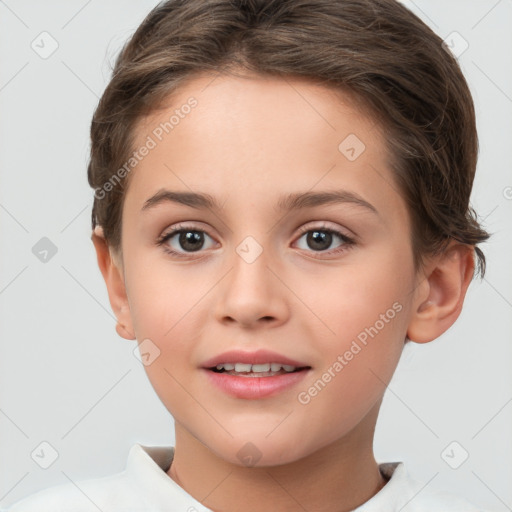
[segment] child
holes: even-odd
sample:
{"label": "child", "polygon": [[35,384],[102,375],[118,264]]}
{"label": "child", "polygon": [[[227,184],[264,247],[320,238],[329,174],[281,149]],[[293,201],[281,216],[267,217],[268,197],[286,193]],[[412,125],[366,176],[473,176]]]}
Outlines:
{"label": "child", "polygon": [[130,450],[126,471],[114,476],[46,489],[12,506],[10,512],[51,511],[354,511],[476,511],[462,499],[435,492],[409,477],[403,462],[376,463],[372,439],[383,396],[406,342],[427,343],[442,335],[458,318],[475,269],[485,272],[485,257],[476,245],[488,239],[469,204],[477,157],[477,138],[472,98],[457,62],[428,27],[396,0],[171,0],[156,6],[123,49],[92,121],[89,181],[95,192],[92,239],[121,337],[137,340],[148,378],[175,421],[176,447],[147,447],[137,444]]}

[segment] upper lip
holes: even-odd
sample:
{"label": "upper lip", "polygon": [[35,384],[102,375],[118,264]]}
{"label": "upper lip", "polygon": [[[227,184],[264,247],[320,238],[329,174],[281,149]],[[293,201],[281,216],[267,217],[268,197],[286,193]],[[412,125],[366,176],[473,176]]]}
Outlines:
{"label": "upper lip", "polygon": [[223,363],[238,363],[253,364],[276,363],[293,366],[297,368],[308,367],[309,365],[290,358],[269,350],[260,349],[255,351],[249,351],[233,350],[225,352],[205,361],[202,365],[203,368],[211,368]]}

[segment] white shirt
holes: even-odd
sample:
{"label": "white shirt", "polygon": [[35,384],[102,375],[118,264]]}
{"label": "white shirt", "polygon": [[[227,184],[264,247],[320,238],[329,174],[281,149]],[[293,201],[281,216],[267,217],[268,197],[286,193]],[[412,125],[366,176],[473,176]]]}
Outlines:
{"label": "white shirt", "polygon": [[[174,447],[151,447],[134,444],[130,450],[125,471],[107,477],[64,483],[37,492],[13,504],[6,512],[201,512],[212,512],[189,494],[166,474],[174,455]],[[444,493],[436,492],[409,477],[402,462],[379,464],[380,472],[389,480],[381,490],[369,500],[352,512],[483,512],[461,499]]]}

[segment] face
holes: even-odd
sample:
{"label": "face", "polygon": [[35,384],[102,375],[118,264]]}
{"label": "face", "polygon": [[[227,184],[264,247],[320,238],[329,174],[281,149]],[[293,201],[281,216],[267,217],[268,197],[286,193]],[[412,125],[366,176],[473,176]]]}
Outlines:
{"label": "face", "polygon": [[[397,190],[379,127],[355,108],[344,94],[301,80],[254,77],[200,76],[184,85],[165,107],[138,124],[136,148],[150,148],[134,169],[124,202],[122,233],[123,273],[129,311],[125,320],[146,354],[146,372],[156,392],[179,426],[228,462],[241,464],[240,452],[249,442],[256,447],[263,466],[296,461],[349,434],[377,407],[398,362],[404,344],[416,282],[410,239],[410,220],[404,201]],[[276,352],[267,363],[284,356],[309,368],[279,377],[233,377],[254,383],[242,383],[242,392],[227,392],[216,384],[232,377],[203,368],[209,360],[232,349],[247,353],[263,350]],[[169,193],[207,194],[216,204],[182,203]],[[258,394],[256,380],[279,378],[286,386]],[[254,394],[243,390],[252,385]]]}

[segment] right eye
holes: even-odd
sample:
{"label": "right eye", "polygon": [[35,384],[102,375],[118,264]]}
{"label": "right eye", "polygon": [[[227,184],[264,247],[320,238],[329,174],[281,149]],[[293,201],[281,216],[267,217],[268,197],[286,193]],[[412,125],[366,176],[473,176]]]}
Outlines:
{"label": "right eye", "polygon": [[162,247],[169,254],[181,257],[186,257],[186,255],[195,253],[203,249],[205,242],[205,236],[213,240],[205,231],[198,229],[192,226],[185,226],[180,224],[167,231],[157,240],[157,244]]}

